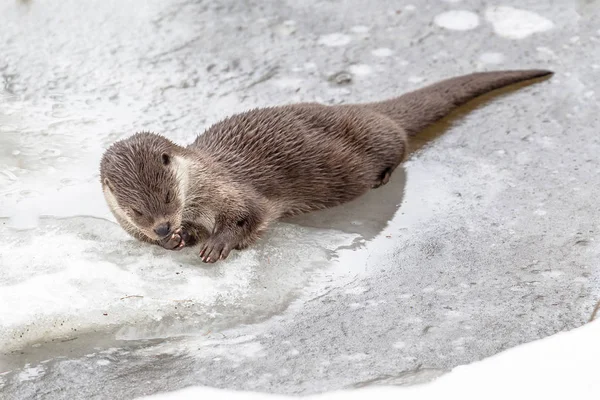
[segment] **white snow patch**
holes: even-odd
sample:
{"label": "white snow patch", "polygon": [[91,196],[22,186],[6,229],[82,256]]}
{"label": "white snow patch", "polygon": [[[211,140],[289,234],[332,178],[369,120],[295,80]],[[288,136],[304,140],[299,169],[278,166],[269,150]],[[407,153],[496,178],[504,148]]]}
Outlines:
{"label": "white snow patch", "polygon": [[17,230],[23,230],[32,229],[38,226],[39,220],[39,215],[34,211],[27,212],[26,210],[21,209],[21,212],[16,213],[11,216],[8,222],[8,226],[13,228]]}
{"label": "white snow patch", "polygon": [[505,57],[502,53],[494,52],[484,52],[486,53],[482,53],[479,57],[479,61],[485,64],[500,64],[504,62],[505,58]]}
{"label": "white snow patch", "polygon": [[364,353],[360,352],[359,353],[349,354],[344,355],[340,356],[341,359],[351,361],[359,361],[364,360],[368,358],[368,355]]}
{"label": "white snow patch", "polygon": [[449,310],[444,313],[448,318],[455,319],[465,319],[469,316],[463,312],[456,310]]}
{"label": "white snow patch", "polygon": [[42,365],[38,365],[34,367],[26,367],[18,374],[17,379],[20,382],[24,382],[28,381],[33,380],[40,376],[44,373],[44,366]]}
{"label": "white snow patch", "polygon": [[281,88],[289,88],[296,89],[301,87],[303,82],[303,80],[299,78],[283,77],[285,78],[281,78],[272,80],[273,84]]}
{"label": "white snow patch", "polygon": [[251,336],[243,336],[238,338],[219,340],[207,340],[193,341],[182,344],[182,347],[171,347],[167,344],[161,346],[164,352],[169,352],[190,351],[190,349],[196,349],[200,350],[204,353],[210,355],[211,357],[221,359],[225,358],[238,363],[246,359],[251,358],[263,357],[265,355],[264,348],[260,342],[254,341],[255,338]]}
{"label": "white snow patch", "polygon": [[287,20],[282,23],[276,27],[276,31],[282,35],[287,36],[291,35],[296,32],[297,28],[297,24],[296,21],[292,20]]}
{"label": "white snow patch", "polygon": [[[343,240],[329,249],[349,243],[357,236],[284,224],[274,226],[267,244],[234,254],[225,262],[206,268],[198,260],[195,248],[177,252],[168,252],[158,247],[142,244],[127,236],[118,225],[103,220],[78,218],[62,220],[44,219],[37,229],[19,232],[0,224],[0,266],[0,337],[5,338],[0,344],[1,350],[9,350],[29,343],[102,329],[115,331],[118,339],[140,339],[181,335],[191,332],[206,332],[215,324],[246,319],[251,312],[258,317],[268,315],[293,300],[297,290],[305,286],[313,268],[328,265],[328,250],[322,245]],[[271,305],[256,310],[256,303]],[[294,268],[282,268],[281,265],[294,265]]]}
{"label": "white snow patch", "polygon": [[390,49],[388,48],[380,48],[372,50],[372,54],[377,57],[388,57],[392,56],[394,52]]}
{"label": "white snow patch", "polygon": [[345,292],[346,294],[355,295],[359,295],[364,293],[368,291],[368,289],[364,287],[362,287],[358,286],[360,287],[356,287],[349,289],[348,288]]}
{"label": "white snow patch", "polygon": [[342,33],[333,33],[324,35],[319,38],[318,41],[319,44],[329,47],[337,47],[344,46],[350,43],[352,39],[350,36]]}
{"label": "white snow patch", "polygon": [[[580,328],[567,332],[563,332],[547,338],[513,348],[483,360],[459,367],[429,383],[402,387],[394,386],[372,386],[359,389],[346,390],[306,396],[306,400],[338,400],[389,399],[424,400],[446,398],[466,400],[521,398],[532,398],[555,399],[572,398],[581,400],[596,399],[600,389],[597,367],[600,356],[600,321],[595,321]],[[149,400],[182,400],[203,398],[243,400],[260,399],[293,399],[293,396],[276,395],[260,393],[232,391],[205,387],[191,387],[182,390],[139,398]]]}
{"label": "white snow patch", "polygon": [[105,359],[101,359],[97,361],[96,364],[101,366],[105,366],[111,364],[111,362],[109,360]]}
{"label": "white snow patch", "polygon": [[544,276],[550,278],[556,278],[564,275],[564,272],[556,270],[552,271],[546,271],[541,274]]}
{"label": "white snow patch", "polygon": [[351,73],[358,76],[362,76],[366,75],[371,74],[373,70],[372,69],[369,65],[363,64],[356,64],[352,65],[348,68]]}
{"label": "white snow patch", "polygon": [[401,341],[396,341],[392,346],[393,348],[398,349],[402,349],[406,347],[406,343]]}
{"label": "white snow patch", "polygon": [[523,39],[533,34],[548,31],[554,27],[553,22],[533,12],[506,6],[495,6],[487,9],[485,13],[486,19],[491,23],[496,34],[503,37],[511,39]]}
{"label": "white snow patch", "polygon": [[362,34],[368,33],[370,29],[368,26],[360,25],[356,26],[354,26],[350,29],[353,33]]}
{"label": "white snow patch", "polygon": [[437,15],[434,19],[434,23],[440,27],[451,30],[463,31],[475,29],[479,25],[479,16],[474,12],[466,10],[450,10]]}
{"label": "white snow patch", "polygon": [[417,84],[422,82],[426,79],[423,77],[415,76],[411,76],[408,78],[408,82]]}
{"label": "white snow patch", "polygon": [[557,57],[556,53],[551,49],[547,47],[541,46],[535,48],[540,53],[549,56],[550,59],[556,59]]}

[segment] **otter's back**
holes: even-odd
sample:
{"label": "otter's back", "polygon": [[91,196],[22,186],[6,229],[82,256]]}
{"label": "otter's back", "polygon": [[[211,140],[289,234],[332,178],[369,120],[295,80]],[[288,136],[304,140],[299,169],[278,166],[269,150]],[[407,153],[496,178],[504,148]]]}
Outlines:
{"label": "otter's back", "polygon": [[394,122],[377,114],[346,107],[333,107],[316,104],[300,104],[289,106],[256,109],[232,116],[214,125],[196,139],[190,147],[205,154],[224,168],[232,178],[242,184],[249,184],[256,190],[268,198],[284,201],[299,212],[336,205],[354,198],[368,190],[385,165],[396,162],[404,146],[404,136],[393,132]]}

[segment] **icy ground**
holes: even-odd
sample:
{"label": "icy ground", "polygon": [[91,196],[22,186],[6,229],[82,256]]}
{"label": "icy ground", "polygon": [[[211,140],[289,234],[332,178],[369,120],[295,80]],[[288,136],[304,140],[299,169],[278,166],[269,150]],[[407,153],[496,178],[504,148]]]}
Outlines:
{"label": "icy ground", "polygon": [[[600,321],[586,326],[514,348],[479,362],[455,368],[452,372],[430,383],[399,388],[371,386],[363,389],[339,391],[303,397],[307,400],[343,400],[386,399],[427,400],[445,398],[466,400],[523,398],[541,398],[549,400],[571,398],[586,400],[597,399],[600,392],[600,381],[598,377],[597,366],[600,355],[600,344],[598,340],[600,333]],[[177,391],[145,397],[142,400],[181,400],[207,398],[214,400],[252,400],[256,399],[273,400],[289,399],[294,397],[250,392],[240,392],[202,387],[192,387]]]}
{"label": "icy ground", "polygon": [[[454,1],[417,5],[408,2],[242,1],[7,1],[0,2],[0,303],[0,398],[93,398],[123,399],[196,385],[290,394],[305,394],[377,384],[407,384],[427,381],[456,367],[586,323],[600,297],[599,246],[596,200],[600,194],[598,119],[600,56],[600,6],[596,2]],[[383,187],[346,206],[278,223],[260,244],[212,267],[199,263],[192,248],[176,254],[133,241],[114,223],[101,197],[97,164],[104,148],[114,141],[142,129],[160,132],[183,145],[217,119],[251,107],[301,101],[346,103],[386,98],[444,78],[479,70],[528,67],[554,69],[557,75],[547,81],[488,97],[420,136],[411,160]]]}

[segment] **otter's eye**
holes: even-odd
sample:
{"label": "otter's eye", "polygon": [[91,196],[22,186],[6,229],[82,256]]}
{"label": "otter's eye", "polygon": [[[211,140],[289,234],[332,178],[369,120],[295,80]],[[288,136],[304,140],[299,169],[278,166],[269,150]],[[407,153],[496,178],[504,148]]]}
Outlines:
{"label": "otter's eye", "polygon": [[131,209],[134,214],[139,217],[141,217],[143,214],[138,210],[134,208]]}
{"label": "otter's eye", "polygon": [[168,191],[166,195],[165,202],[166,204],[167,202],[167,204],[171,202],[172,197],[171,196],[171,191]]}
{"label": "otter's eye", "polygon": [[170,157],[167,153],[163,153],[161,156],[163,164],[164,165],[169,165],[170,161]]}

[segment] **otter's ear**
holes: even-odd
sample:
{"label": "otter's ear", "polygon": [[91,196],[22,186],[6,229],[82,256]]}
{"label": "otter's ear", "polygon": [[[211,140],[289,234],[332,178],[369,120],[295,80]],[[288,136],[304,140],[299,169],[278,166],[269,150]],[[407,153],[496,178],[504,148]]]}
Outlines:
{"label": "otter's ear", "polygon": [[166,153],[162,153],[162,155],[161,156],[163,165],[169,165],[171,161],[171,159],[170,155]]}
{"label": "otter's ear", "polygon": [[105,178],[103,182],[106,187],[110,190],[112,191],[111,183],[110,182],[108,178]]}

